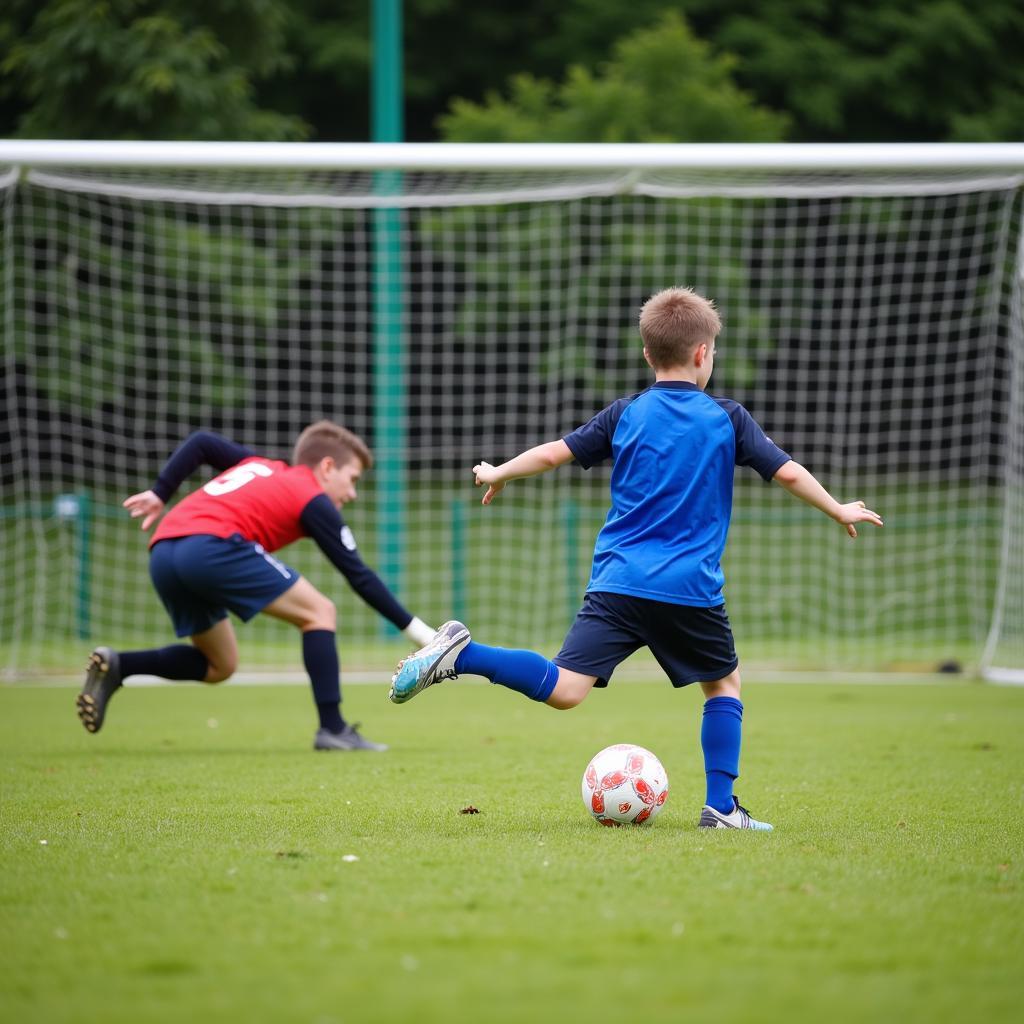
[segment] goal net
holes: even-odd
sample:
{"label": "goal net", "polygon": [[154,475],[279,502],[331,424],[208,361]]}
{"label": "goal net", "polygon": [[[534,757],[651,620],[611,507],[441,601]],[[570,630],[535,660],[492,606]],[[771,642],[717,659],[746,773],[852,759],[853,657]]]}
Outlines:
{"label": "goal net", "polygon": [[[0,664],[9,676],[77,669],[94,642],[122,648],[169,643],[171,626],[148,580],[146,542],[120,503],[151,485],[165,458],[192,429],[216,430],[262,453],[283,457],[304,425],[327,416],[365,436],[378,461],[345,514],[363,553],[414,613],[431,623],[463,617],[482,641],[554,652],[581,601],[594,538],[607,511],[608,469],[571,468],[512,485],[492,507],[481,509],[470,467],[563,435],[607,404],[649,383],[636,326],[639,307],[654,290],[684,283],[717,300],[724,324],[710,392],[739,399],[777,442],[842,500],[865,499],[887,522],[851,543],[839,527],[747,470],[737,471],[734,518],[725,560],[727,606],[744,664],[843,670],[980,669],[1007,679],[1024,673],[1024,328],[1022,318],[1023,147],[947,147],[939,164],[918,159],[930,147],[872,148],[869,162],[856,147],[719,147],[728,156],[709,164],[707,147],[613,147],[614,155],[572,163],[597,147],[249,147],[182,145],[173,160],[145,163],[160,147],[48,149],[39,157],[0,144],[3,359]],[[307,540],[282,554],[338,603],[342,665],[385,665],[401,646]],[[242,668],[301,665],[290,628],[257,618],[241,633]]]}

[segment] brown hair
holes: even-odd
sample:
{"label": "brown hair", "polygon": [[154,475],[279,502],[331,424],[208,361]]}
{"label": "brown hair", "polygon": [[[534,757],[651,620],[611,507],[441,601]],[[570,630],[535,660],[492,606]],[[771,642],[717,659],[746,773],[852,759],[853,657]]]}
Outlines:
{"label": "brown hair", "polygon": [[354,433],[328,420],[321,420],[306,427],[299,436],[294,447],[292,464],[314,467],[325,457],[332,457],[338,465],[346,464],[353,455],[360,460],[364,469],[370,469],[373,464],[373,456],[365,442]]}
{"label": "brown hair", "polygon": [[701,344],[711,344],[722,328],[721,321],[713,302],[697,294],[691,288],[673,287],[661,291],[650,297],[640,310],[639,329],[649,358],[654,367],[662,369],[684,365],[694,350]]}

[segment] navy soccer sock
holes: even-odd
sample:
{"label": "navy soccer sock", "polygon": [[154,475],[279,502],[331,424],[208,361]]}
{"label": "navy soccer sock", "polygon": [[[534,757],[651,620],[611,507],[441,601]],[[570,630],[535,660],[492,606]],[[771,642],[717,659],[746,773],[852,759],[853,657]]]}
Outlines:
{"label": "navy soccer sock", "polygon": [[707,786],[706,804],[722,813],[730,813],[734,810],[733,783],[738,774],[738,769],[741,741],[743,705],[740,700],[726,696],[709,698],[704,705],[701,733],[701,743],[704,755]]}
{"label": "navy soccer sock", "polygon": [[119,652],[119,662],[122,679],[139,674],[154,675],[165,679],[177,681],[204,681],[210,664],[202,652],[192,645],[178,644],[157,649],[123,652]]}
{"label": "navy soccer sock", "polygon": [[543,702],[551,695],[558,678],[558,667],[552,662],[535,652],[523,650],[512,650],[488,646],[471,641],[458,656],[455,665],[456,673],[480,675],[498,684],[519,692],[536,701]]}
{"label": "navy soccer sock", "polygon": [[333,732],[340,732],[345,724],[340,711],[340,668],[335,633],[327,630],[312,630],[302,633],[303,658],[306,669],[309,675],[320,720],[320,727]]}

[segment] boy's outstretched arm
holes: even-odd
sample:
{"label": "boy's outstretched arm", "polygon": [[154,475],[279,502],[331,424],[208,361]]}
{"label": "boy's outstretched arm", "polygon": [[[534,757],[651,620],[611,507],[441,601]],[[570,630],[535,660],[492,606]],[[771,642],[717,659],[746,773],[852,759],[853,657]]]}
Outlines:
{"label": "boy's outstretched arm", "polygon": [[878,527],[884,526],[881,517],[874,511],[867,509],[863,501],[859,501],[843,504],[831,496],[828,492],[807,469],[797,462],[790,460],[783,464],[775,473],[773,479],[793,495],[820,510],[840,524],[845,526],[847,532],[852,539],[857,537],[856,523],[869,523]]}
{"label": "boy's outstretched arm", "polygon": [[481,503],[488,506],[509,481],[536,475],[557,468],[575,458],[564,440],[559,440],[542,444],[531,449],[498,466],[482,462],[473,467],[476,486],[489,485]]}
{"label": "boy's outstretched arm", "polygon": [[145,531],[159,518],[167,501],[185,479],[201,465],[209,464],[220,472],[255,454],[250,450],[216,433],[198,430],[189,436],[168,459],[152,489],[131,496],[123,502],[123,507],[128,510],[132,518],[142,518],[141,529]]}
{"label": "boy's outstretched arm", "polygon": [[309,501],[299,517],[304,531],[320,548],[364,602],[394,624],[417,647],[425,645],[433,638],[435,631],[403,607],[379,577],[362,559],[356,547],[354,536],[326,494],[320,494]]}

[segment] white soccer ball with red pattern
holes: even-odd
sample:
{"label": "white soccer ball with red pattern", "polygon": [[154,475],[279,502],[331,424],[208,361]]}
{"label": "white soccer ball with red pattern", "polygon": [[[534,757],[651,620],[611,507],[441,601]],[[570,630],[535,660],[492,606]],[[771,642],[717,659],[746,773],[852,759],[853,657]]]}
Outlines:
{"label": "white soccer ball with red pattern", "polygon": [[642,747],[630,744],[617,744],[599,751],[587,766],[582,782],[582,795],[585,806],[597,821],[606,826],[650,824],[662,809],[668,796],[668,779],[664,767],[653,753]]}

